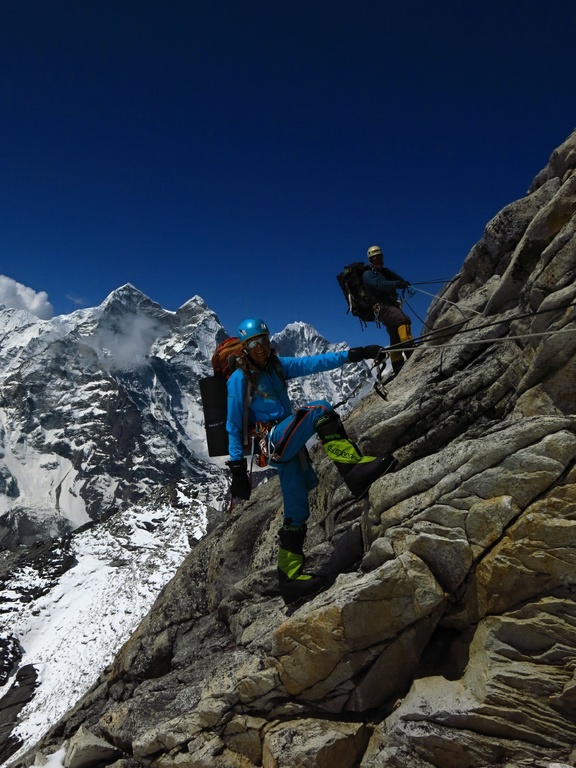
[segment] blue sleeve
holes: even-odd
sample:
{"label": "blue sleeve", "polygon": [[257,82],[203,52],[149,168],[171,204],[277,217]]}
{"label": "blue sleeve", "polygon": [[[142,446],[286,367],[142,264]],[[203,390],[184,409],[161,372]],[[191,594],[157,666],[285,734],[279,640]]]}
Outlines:
{"label": "blue sleeve", "polygon": [[227,385],[228,391],[226,428],[228,433],[228,444],[230,460],[235,461],[243,458],[244,454],[243,441],[244,400],[247,384],[246,380],[241,370],[237,369],[228,380]]}
{"label": "blue sleeve", "polygon": [[349,362],[348,357],[348,350],[344,350],[339,352],[331,352],[318,355],[299,357],[279,357],[286,380],[287,379],[335,369]]}

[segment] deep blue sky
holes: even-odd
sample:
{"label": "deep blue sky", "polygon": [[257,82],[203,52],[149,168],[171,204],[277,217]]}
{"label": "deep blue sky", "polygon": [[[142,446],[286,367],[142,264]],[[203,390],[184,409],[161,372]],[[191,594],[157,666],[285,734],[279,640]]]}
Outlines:
{"label": "deep blue sky", "polygon": [[[38,292],[46,291],[57,315],[101,303],[109,292],[129,281],[167,309],[174,310],[196,293],[202,296],[231,333],[244,316],[263,316],[274,332],[296,319],[309,322],[331,341],[367,343],[386,338],[384,330],[361,331],[357,320],[349,316],[334,276],[346,262],[364,258],[368,245],[381,244],[388,265],[413,282],[449,277],[456,273],[490,218],[506,204],[524,195],[534,176],[576,126],[575,4],[574,0],[450,0],[347,0],[8,0],[0,6],[0,256],[0,273]],[[412,304],[422,318],[430,298],[421,295]]]}

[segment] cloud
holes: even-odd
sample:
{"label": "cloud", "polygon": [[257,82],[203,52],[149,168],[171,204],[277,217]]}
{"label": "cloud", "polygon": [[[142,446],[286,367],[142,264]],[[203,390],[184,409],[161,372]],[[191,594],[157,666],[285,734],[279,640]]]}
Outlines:
{"label": "cloud", "polygon": [[84,298],[70,294],[66,294],[66,299],[67,299],[73,304],[77,306],[82,306],[86,303]]}
{"label": "cloud", "polygon": [[149,357],[152,345],[166,330],[157,320],[143,315],[120,315],[112,319],[109,326],[101,326],[96,332],[95,341],[101,364],[108,370],[113,371],[132,370],[149,363]]}
{"label": "cloud", "polygon": [[25,286],[6,276],[0,274],[0,303],[6,307],[10,308],[26,310],[41,319],[46,320],[51,319],[55,313],[52,305],[48,300],[48,294],[44,291],[37,292],[30,288]]}

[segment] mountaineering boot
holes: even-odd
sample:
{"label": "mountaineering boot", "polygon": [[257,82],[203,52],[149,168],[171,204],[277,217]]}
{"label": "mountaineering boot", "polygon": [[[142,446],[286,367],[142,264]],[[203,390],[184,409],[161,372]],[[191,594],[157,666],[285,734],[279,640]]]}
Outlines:
{"label": "mountaineering boot", "polygon": [[322,443],[326,454],[332,459],[350,491],[357,498],[363,497],[373,482],[385,473],[394,469],[397,463],[392,455],[376,456],[363,456],[355,444],[350,441],[336,412],[332,411],[321,416],[315,423],[315,429]]}
{"label": "mountaineering boot", "polygon": [[402,352],[391,352],[390,355],[391,364],[394,374],[398,374],[402,368],[405,362],[402,355]]}
{"label": "mountaineering boot", "polygon": [[314,596],[327,586],[325,579],[321,576],[303,573],[304,561],[303,548],[307,525],[295,526],[285,524],[280,530],[279,535],[280,543],[278,555],[278,577],[280,593],[286,605],[290,605],[306,598]]}
{"label": "mountaineering boot", "polygon": [[404,355],[407,361],[413,353],[413,349],[406,350],[406,347],[415,347],[411,331],[411,326],[408,324],[404,324],[399,326],[398,326],[397,330],[401,343],[404,348]]}

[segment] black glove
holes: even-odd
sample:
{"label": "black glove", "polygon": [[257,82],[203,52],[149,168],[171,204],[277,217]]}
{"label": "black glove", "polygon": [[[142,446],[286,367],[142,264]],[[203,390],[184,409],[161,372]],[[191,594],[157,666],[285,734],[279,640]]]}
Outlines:
{"label": "black glove", "polygon": [[359,362],[363,360],[372,359],[376,358],[379,354],[382,348],[380,345],[372,345],[364,347],[358,347],[349,349],[348,356],[349,362]]}
{"label": "black glove", "polygon": [[396,288],[402,290],[406,289],[407,288],[411,285],[408,281],[403,280],[399,280],[397,281],[396,282]]}
{"label": "black glove", "polygon": [[245,458],[227,462],[227,464],[230,468],[232,475],[231,491],[232,497],[247,500],[250,498],[251,490],[251,485],[247,470],[247,463]]}

